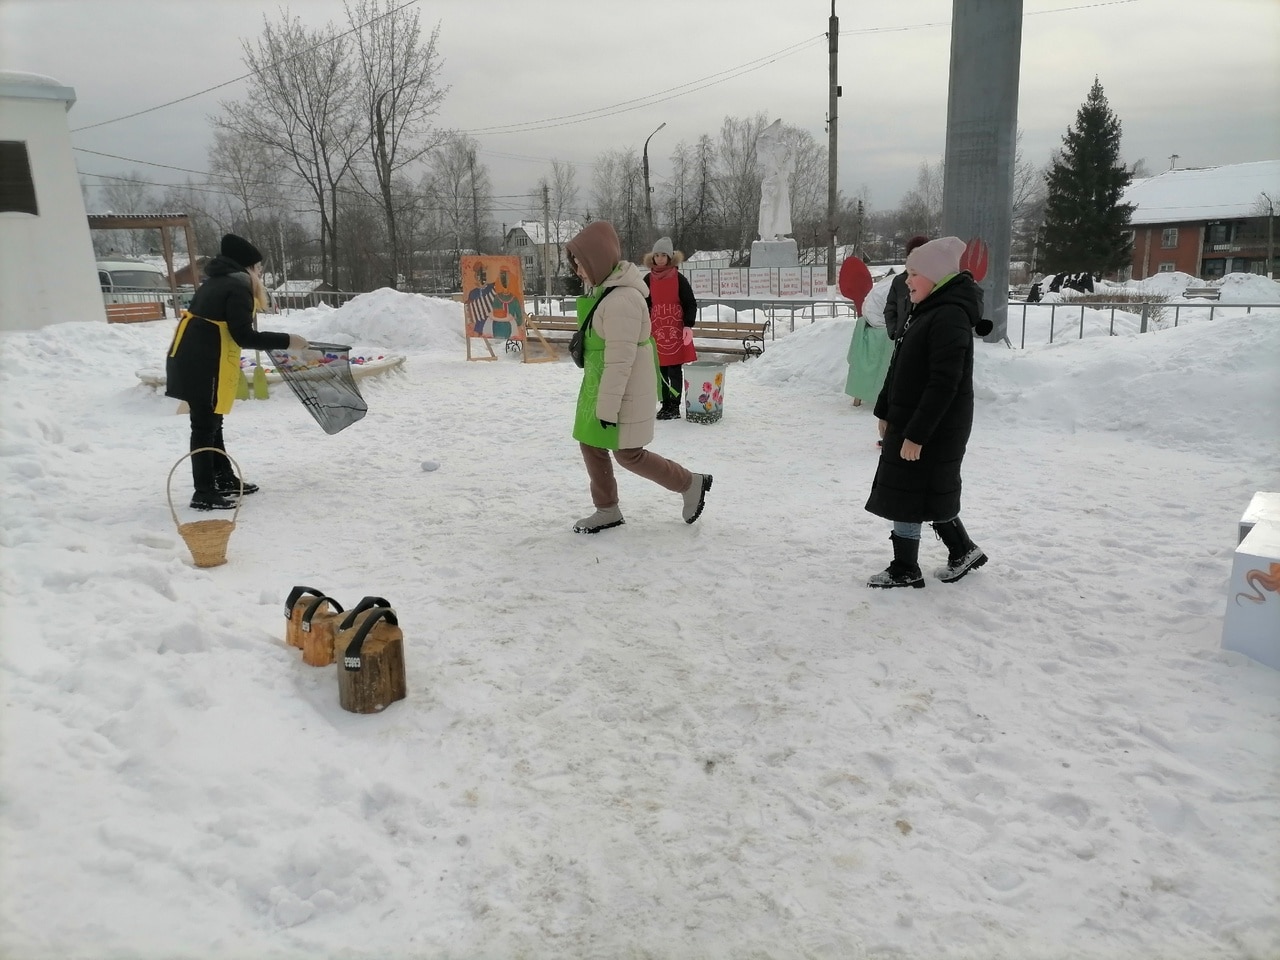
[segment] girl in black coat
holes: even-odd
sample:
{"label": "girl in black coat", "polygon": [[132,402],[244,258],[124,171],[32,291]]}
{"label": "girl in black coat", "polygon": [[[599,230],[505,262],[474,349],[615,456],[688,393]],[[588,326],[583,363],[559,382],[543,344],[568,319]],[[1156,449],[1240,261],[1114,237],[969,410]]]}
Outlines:
{"label": "girl in black coat", "polygon": [[898,337],[885,381],[875,406],[882,443],[880,460],[866,510],[894,522],[892,540],[895,557],[886,570],[869,578],[869,587],[925,586],[918,559],[921,523],[930,522],[949,549],[948,565],[936,572],[940,580],[952,582],[986,563],[988,557],[970,540],[960,521],[961,466],[973,422],[973,330],[983,331],[980,290],[969,274],[958,269],[965,243],[956,237],[946,237],[920,245],[906,258],[907,282],[913,307]]}
{"label": "girl in black coat", "polygon": [[[225,450],[222,431],[223,415],[230,411],[240,376],[240,348],[261,350],[286,349],[294,351],[306,349],[307,341],[299,335],[255,330],[254,321],[256,309],[267,302],[260,275],[261,253],[248,241],[231,233],[221,238],[220,255],[205,265],[205,278],[179,322],[166,360],[166,395],[188,402],[191,428],[190,451],[208,447]],[[257,492],[257,485],[239,480],[225,455],[205,452],[191,456],[194,491],[190,506],[197,510],[232,509],[236,504],[232,497]]]}
{"label": "girl in black coat", "polygon": [[[890,340],[897,340],[903,329],[912,304],[907,286],[907,275],[905,270],[894,278],[891,284],[884,311],[885,329]],[[909,256],[918,247],[930,241],[927,236],[915,235],[908,240],[904,249],[904,256]]]}

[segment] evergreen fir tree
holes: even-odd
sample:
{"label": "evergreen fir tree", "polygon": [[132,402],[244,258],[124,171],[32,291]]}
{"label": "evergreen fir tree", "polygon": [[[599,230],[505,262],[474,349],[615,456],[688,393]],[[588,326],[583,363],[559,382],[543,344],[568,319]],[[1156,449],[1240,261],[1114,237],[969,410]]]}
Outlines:
{"label": "evergreen fir tree", "polygon": [[1061,273],[1088,271],[1098,276],[1121,269],[1131,263],[1131,242],[1127,234],[1133,205],[1120,203],[1122,194],[1133,176],[1120,160],[1121,123],[1110,109],[1100,83],[1096,77],[1087,99],[1078,111],[1074,128],[1068,128],[1060,154],[1055,158],[1047,178],[1047,198],[1041,261],[1048,270]]}

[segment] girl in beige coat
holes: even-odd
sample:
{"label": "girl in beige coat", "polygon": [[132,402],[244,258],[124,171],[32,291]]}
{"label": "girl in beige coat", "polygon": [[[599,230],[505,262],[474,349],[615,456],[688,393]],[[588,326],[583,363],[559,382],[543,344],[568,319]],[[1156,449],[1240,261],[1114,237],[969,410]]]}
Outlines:
{"label": "girl in beige coat", "polygon": [[696,521],[703,510],[706,494],[712,485],[712,475],[692,473],[681,465],[644,449],[653,438],[657,388],[656,350],[652,337],[645,285],[636,265],[620,259],[620,242],[611,223],[596,220],[566,244],[570,264],[583,282],[585,294],[578,303],[580,323],[591,313],[585,341],[583,377],[573,431],[586,465],[595,512],[574,524],[575,533],[594,533],[624,524],[612,462],[683,496],[682,515],[687,524]]}

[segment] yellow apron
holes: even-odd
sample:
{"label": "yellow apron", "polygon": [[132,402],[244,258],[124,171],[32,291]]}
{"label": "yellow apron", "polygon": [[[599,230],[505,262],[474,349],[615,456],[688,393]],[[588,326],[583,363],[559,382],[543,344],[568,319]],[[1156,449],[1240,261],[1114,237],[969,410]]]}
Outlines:
{"label": "yellow apron", "polygon": [[224,415],[230,412],[236,397],[237,380],[240,374],[240,347],[231,336],[226,321],[216,321],[196,316],[184,310],[174,336],[169,356],[174,357],[190,320],[194,319],[212,323],[219,329],[220,353],[217,376],[217,390],[214,413]]}

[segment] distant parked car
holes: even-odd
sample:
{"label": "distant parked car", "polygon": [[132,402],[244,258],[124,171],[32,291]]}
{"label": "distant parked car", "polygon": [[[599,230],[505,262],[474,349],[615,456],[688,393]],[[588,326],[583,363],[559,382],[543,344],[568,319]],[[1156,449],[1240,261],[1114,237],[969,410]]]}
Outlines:
{"label": "distant parked car", "polygon": [[142,261],[123,259],[97,260],[97,267],[100,284],[106,303],[123,303],[167,300],[171,294],[167,275],[162,268]]}

